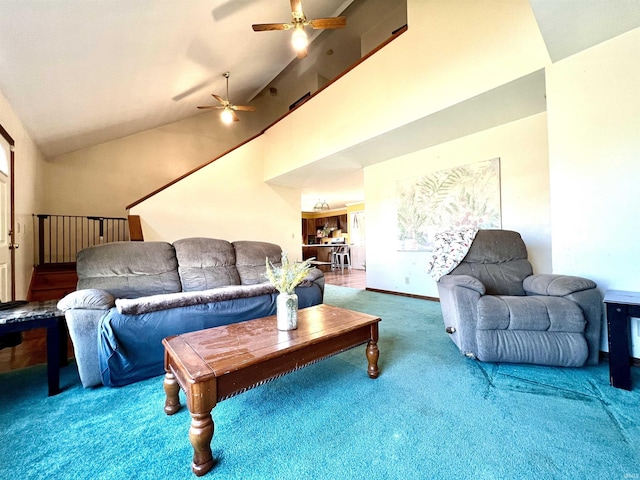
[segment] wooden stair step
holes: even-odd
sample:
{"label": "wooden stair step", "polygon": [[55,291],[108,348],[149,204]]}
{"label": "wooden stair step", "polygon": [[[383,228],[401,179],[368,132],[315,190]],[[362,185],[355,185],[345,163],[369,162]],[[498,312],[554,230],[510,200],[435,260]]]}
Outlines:
{"label": "wooden stair step", "polygon": [[38,266],[34,269],[31,280],[28,293],[27,300],[31,301],[54,300],[62,298],[67,294],[75,291],[78,280],[74,262],[73,263],[61,264]]}

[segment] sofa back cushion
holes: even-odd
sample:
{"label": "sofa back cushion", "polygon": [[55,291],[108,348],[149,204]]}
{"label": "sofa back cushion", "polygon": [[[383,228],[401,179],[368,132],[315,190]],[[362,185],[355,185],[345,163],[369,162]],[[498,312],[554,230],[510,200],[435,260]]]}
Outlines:
{"label": "sofa back cushion", "polygon": [[485,287],[487,295],[526,295],[523,286],[523,279],[532,274],[532,268],[527,258],[527,249],[519,233],[506,230],[479,230],[467,254],[461,263],[449,273],[453,275],[467,274],[474,277],[481,281]]}
{"label": "sofa back cushion", "polygon": [[131,298],[159,294],[181,292],[181,285],[177,269],[177,262],[174,249],[171,244],[164,242],[115,242],[86,248],[77,253],[77,258],[78,290],[93,288],[105,290],[117,298]]}
{"label": "sofa back cushion", "polygon": [[201,291],[223,286],[240,285],[240,277],[236,268],[236,258],[235,251],[231,243],[225,240],[206,238],[187,238],[178,240],[173,243],[178,263],[178,269],[183,291]]}
{"label": "sofa back cushion", "polygon": [[266,270],[266,257],[276,266],[281,266],[281,247],[275,244],[265,242],[249,241],[237,241],[233,243],[236,254],[236,266],[240,279],[242,285],[249,285],[266,282],[267,280],[265,276]]}

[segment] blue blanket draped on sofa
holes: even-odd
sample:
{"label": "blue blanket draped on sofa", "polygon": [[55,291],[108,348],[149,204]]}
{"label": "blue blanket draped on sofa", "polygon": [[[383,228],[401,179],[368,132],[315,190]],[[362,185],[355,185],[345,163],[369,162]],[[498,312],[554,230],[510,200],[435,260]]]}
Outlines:
{"label": "blue blanket draped on sofa", "polygon": [[[100,321],[99,328],[98,349],[100,369],[103,384],[112,387],[122,386],[159,375],[164,374],[164,348],[161,342],[165,337],[272,315],[276,312],[277,292],[259,296],[205,304],[194,305],[135,315],[120,314],[117,308],[110,308]],[[299,299],[299,309],[322,303],[322,293],[316,285],[309,287],[297,287],[296,292]]]}

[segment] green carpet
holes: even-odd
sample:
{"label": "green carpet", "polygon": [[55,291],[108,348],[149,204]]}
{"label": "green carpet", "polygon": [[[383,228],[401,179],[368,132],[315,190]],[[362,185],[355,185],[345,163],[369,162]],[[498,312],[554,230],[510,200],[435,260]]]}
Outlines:
{"label": "green carpet", "polygon": [[[212,447],[216,465],[205,478],[232,479],[565,479],[613,479],[640,478],[640,373],[634,368],[632,393],[609,386],[608,364],[576,369],[481,363],[462,357],[444,332],[439,303],[328,285],[324,302],[381,316],[379,379],[368,379],[364,346],[322,361],[220,403],[213,411],[215,431]],[[61,395],[46,397],[46,370],[43,365],[0,375],[0,478],[19,479],[194,479],[190,469],[192,451],[188,438],[190,417],[186,407],[170,418],[163,413],[164,396],[162,376],[122,388],[82,389],[73,363],[63,369]]]}

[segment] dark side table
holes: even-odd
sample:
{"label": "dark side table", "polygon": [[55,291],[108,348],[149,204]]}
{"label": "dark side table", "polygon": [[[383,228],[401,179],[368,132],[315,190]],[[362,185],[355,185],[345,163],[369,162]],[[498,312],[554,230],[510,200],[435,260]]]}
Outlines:
{"label": "dark side table", "polygon": [[614,290],[610,290],[605,293],[604,302],[606,306],[608,334],[610,377],[610,384],[614,387],[631,390],[631,384],[629,342],[629,317],[640,318],[640,293]]}
{"label": "dark side table", "polygon": [[67,365],[67,329],[63,312],[57,309],[57,300],[31,302],[5,310],[0,310],[0,334],[24,331],[39,328],[47,328],[47,360],[48,392],[49,396],[59,393],[60,365]]}

